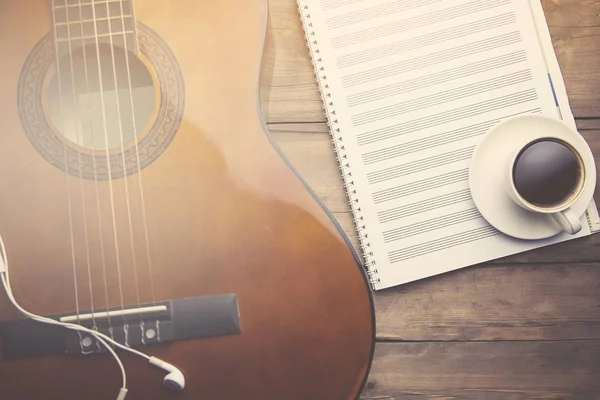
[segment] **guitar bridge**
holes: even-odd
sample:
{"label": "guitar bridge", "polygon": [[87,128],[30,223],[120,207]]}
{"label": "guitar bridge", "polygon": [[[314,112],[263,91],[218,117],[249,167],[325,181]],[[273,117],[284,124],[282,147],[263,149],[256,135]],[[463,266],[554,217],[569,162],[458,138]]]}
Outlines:
{"label": "guitar bridge", "polygon": [[[188,339],[241,334],[240,319],[237,297],[234,293],[214,296],[182,299],[106,310],[98,312],[85,312],[78,315],[66,314],[52,315],[47,317],[63,322],[78,324],[102,333],[127,347],[137,347]],[[29,319],[4,322],[0,326],[0,337],[3,359],[8,360],[36,357],[70,354],[88,354],[106,351],[102,344],[91,334],[72,330],[62,327],[42,323]]]}

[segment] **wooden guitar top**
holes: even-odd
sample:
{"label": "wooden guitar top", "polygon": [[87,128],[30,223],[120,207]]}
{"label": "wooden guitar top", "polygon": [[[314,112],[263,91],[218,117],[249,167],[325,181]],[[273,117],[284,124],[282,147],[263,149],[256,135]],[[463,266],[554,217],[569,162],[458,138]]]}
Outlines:
{"label": "wooden guitar top", "polygon": [[[119,1],[61,0],[0,0],[0,189],[0,232],[6,244],[14,297],[26,310],[42,315],[96,311],[171,300],[235,293],[239,308],[240,334],[171,341],[139,349],[178,366],[187,377],[184,392],[174,395],[162,386],[163,374],[138,357],[120,351],[128,376],[129,399],[357,399],[370,367],[374,343],[374,313],[368,279],[346,237],[330,215],[273,144],[262,118],[258,95],[260,69],[268,17],[267,0],[155,0]],[[3,359],[0,351],[0,399],[114,399],[121,383],[119,371],[109,354],[39,356],[15,360]],[[0,292],[0,320],[6,323],[23,318]]]}

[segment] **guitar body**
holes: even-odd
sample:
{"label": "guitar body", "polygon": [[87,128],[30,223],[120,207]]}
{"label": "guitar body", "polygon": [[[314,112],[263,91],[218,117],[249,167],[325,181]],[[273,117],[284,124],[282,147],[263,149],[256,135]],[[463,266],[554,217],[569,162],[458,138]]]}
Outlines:
{"label": "guitar body", "polygon": [[[53,35],[55,12],[47,0],[0,0],[0,194],[0,232],[6,244],[14,296],[25,309],[40,315],[74,314],[170,300],[235,294],[239,313],[239,333],[170,341],[137,348],[178,366],[186,376],[186,390],[174,396],[162,384],[163,373],[127,352],[119,352],[126,367],[130,399],[352,399],[358,397],[369,370],[374,346],[374,312],[368,280],[342,231],[273,145],[261,116],[258,94],[260,70],[268,16],[266,0],[139,0],[135,2],[136,32],[127,51],[125,23],[120,47],[89,39],[88,26],[78,31],[73,23],[67,35],[83,38],[81,47],[64,39],[66,23]],[[96,354],[64,354],[8,359],[0,357],[0,397],[7,399],[114,399],[122,383],[118,367],[107,352]],[[23,318],[0,292],[0,322],[7,323]]]}

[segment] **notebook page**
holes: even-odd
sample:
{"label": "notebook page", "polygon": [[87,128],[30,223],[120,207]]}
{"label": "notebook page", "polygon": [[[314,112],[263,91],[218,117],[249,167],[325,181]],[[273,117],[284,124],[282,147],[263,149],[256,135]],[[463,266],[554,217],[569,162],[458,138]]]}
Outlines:
{"label": "notebook page", "polygon": [[588,223],[576,237],[565,234],[548,240],[529,242],[515,240],[498,232],[482,218],[471,199],[468,183],[468,169],[472,152],[482,135],[502,119],[520,114],[535,113],[558,117],[558,111],[529,3],[522,0],[300,0],[308,6],[326,76],[321,77],[326,84],[336,111],[333,134],[342,138],[361,210],[360,230],[368,232],[370,260],[374,261],[378,273],[373,288],[381,289],[557,242],[590,234]]}

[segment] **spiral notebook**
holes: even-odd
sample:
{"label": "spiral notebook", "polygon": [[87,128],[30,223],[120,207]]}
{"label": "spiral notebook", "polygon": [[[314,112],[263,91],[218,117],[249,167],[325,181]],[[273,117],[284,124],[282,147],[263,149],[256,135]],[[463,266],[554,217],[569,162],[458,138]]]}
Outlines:
{"label": "spiral notebook", "polygon": [[296,0],[350,204],[373,289],[378,290],[555,243],[588,235],[600,229],[600,217],[593,201],[583,219],[584,229],[577,235],[560,235],[548,240],[520,241],[501,234],[484,220],[473,203],[468,184],[468,171],[471,153],[482,135],[502,119],[519,114],[534,113],[557,117],[575,126],[563,81],[540,2],[523,0]]}

